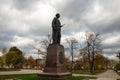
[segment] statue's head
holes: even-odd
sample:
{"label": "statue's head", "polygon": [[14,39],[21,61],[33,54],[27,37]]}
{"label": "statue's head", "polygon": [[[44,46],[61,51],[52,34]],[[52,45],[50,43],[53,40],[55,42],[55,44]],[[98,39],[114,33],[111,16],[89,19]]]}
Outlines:
{"label": "statue's head", "polygon": [[58,12],[56,15],[57,18],[60,18],[60,14]]}

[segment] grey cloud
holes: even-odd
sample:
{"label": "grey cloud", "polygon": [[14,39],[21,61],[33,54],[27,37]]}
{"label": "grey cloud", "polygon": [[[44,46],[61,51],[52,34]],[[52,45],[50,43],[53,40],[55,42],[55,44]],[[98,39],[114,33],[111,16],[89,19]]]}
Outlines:
{"label": "grey cloud", "polygon": [[9,42],[12,41],[12,36],[13,38],[14,33],[10,32],[0,32],[3,34],[0,34],[0,50],[1,52],[3,48],[9,48],[10,47]]}
{"label": "grey cloud", "polygon": [[[78,0],[79,1],[74,0],[70,2],[68,2],[68,3],[62,11],[63,17],[68,19],[70,20],[71,18],[74,22],[75,23],[79,24],[79,28],[74,28],[75,31],[80,31],[81,29],[85,29],[85,28],[91,31],[95,32],[99,32],[105,34],[103,33],[108,33],[112,31],[120,31],[119,27],[120,23],[119,24],[120,18],[120,13],[119,15],[120,9],[119,11],[120,7],[119,9],[120,6],[119,5],[120,1],[118,0],[117,1],[109,0],[103,1],[105,0],[100,1],[102,0]],[[112,15],[107,16],[109,17],[104,18],[100,21],[96,22],[98,23],[92,23],[94,24],[89,23],[85,20],[82,18],[86,17],[87,13],[89,13],[89,11],[92,7],[93,8],[95,2],[96,2],[100,3],[103,7],[104,10],[109,12]],[[104,16],[104,11],[103,13],[100,14]],[[88,21],[91,21],[89,18]],[[84,25],[86,26],[82,26],[82,24]],[[72,27],[74,26],[73,24]],[[117,5],[117,9],[116,7]],[[99,17],[101,17],[100,15]],[[96,19],[97,21],[97,18]],[[108,22],[109,21],[111,22]]]}
{"label": "grey cloud", "polygon": [[103,52],[109,56],[110,55],[115,55],[116,54],[116,50],[114,49],[104,49]]}
{"label": "grey cloud", "polygon": [[[100,32],[101,36],[103,36],[109,34],[113,35],[111,34],[115,32],[118,34],[120,33],[120,4],[119,6],[120,1],[118,0],[70,0],[64,1],[62,2],[66,4],[63,6],[58,3],[56,5],[58,6],[54,6],[50,4],[48,5],[51,6],[57,11],[61,13],[61,21],[66,24],[64,28],[63,26],[62,33],[64,35],[71,35],[73,31],[75,33],[77,32],[84,31]],[[36,3],[44,0],[0,0],[0,4],[4,5],[5,6],[9,6],[16,10],[18,14],[17,15],[17,16],[10,14],[12,15],[7,15],[10,10],[10,12],[15,14],[14,11],[12,12],[11,9],[7,12],[6,10],[6,14],[1,15],[1,11],[0,14],[0,40],[1,38],[0,45],[0,50],[5,46],[7,47],[8,42],[12,41],[14,35],[19,35],[25,37],[31,38],[35,40],[37,42],[38,40],[38,43],[40,38],[41,40],[41,37],[46,35],[47,34],[51,34],[51,23],[45,22],[48,25],[40,25],[43,23],[39,21],[35,23],[35,21],[39,20],[38,17],[37,17],[33,19],[34,15],[32,15],[30,15],[36,11],[33,9],[36,5],[40,5]],[[91,19],[87,18],[85,18],[89,12],[91,16],[92,15],[90,11],[93,9],[95,1],[96,2],[98,2],[102,7],[103,5],[103,12],[101,12],[101,14],[103,17],[103,19],[97,21],[97,18],[102,16],[97,16],[96,20],[93,18],[96,22],[92,23],[90,23]],[[114,45],[104,45],[103,43],[103,48],[108,49],[116,48],[120,47],[119,41]],[[29,48],[28,47],[24,47],[20,49],[22,49],[26,52],[29,52]],[[108,16],[104,18],[104,11],[110,13],[110,15],[106,15]],[[107,37],[109,38],[109,36],[105,36],[102,40],[104,41],[106,38]],[[11,23],[13,22],[11,21],[16,21],[15,25]],[[7,8],[0,5],[1,6],[0,10],[2,8]],[[108,52],[112,54],[113,52],[108,51]],[[41,12],[39,12],[35,15],[39,16],[37,15]],[[48,3],[51,2],[49,1],[48,1]],[[47,3],[44,4],[45,6]],[[24,12],[22,11],[23,9],[24,11]],[[28,18],[31,17],[32,16],[32,18]],[[28,10],[31,9],[33,10]],[[47,14],[46,12],[45,14]],[[26,19],[27,17],[27,21]],[[25,32],[24,30],[25,28]],[[106,52],[107,53],[107,51],[104,52]],[[4,9],[3,10],[4,12]],[[42,22],[42,19],[41,20]],[[13,29],[14,28],[16,29]]]}
{"label": "grey cloud", "polygon": [[2,5],[3,4],[11,4],[12,2],[12,0],[0,0],[0,4]]}
{"label": "grey cloud", "polygon": [[65,17],[69,18],[67,19],[72,19],[78,22],[79,22],[80,18],[83,16],[84,16],[85,13],[90,9],[91,5],[91,3],[94,1],[88,0],[73,0],[69,2],[68,0],[68,3],[62,11],[62,13],[64,16]]}
{"label": "grey cloud", "polygon": [[[119,22],[120,20],[115,20],[117,21],[114,21],[108,24],[98,24],[98,23],[93,25],[89,25],[88,29],[89,27],[89,31],[90,30],[94,32],[98,32],[102,34],[103,35],[107,33],[116,32],[120,33],[120,23]],[[112,35],[111,34],[111,36],[112,36]]]}
{"label": "grey cloud", "polygon": [[22,9],[32,8],[34,5],[32,5],[38,1],[40,0],[13,0],[13,5],[17,8],[21,10]]}

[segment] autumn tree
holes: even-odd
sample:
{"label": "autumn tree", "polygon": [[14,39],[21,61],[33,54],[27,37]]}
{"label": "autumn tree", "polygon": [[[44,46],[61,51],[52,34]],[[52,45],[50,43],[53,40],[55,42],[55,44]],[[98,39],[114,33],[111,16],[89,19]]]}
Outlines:
{"label": "autumn tree", "polygon": [[47,49],[50,44],[52,44],[52,37],[49,33],[40,43],[41,43],[41,46],[43,50],[41,53],[43,54],[43,64],[45,64],[46,59]]}
{"label": "autumn tree", "polygon": [[74,69],[77,70],[83,69],[82,68],[81,60],[76,60],[74,65]]}
{"label": "autumn tree", "polygon": [[100,41],[100,37],[98,33],[96,34],[92,33],[88,33],[87,31],[86,36],[86,45],[84,49],[85,49],[88,55],[89,59],[90,68],[90,72],[93,73],[94,69],[95,53],[96,54],[102,51],[101,48]]}
{"label": "autumn tree", "polygon": [[11,47],[6,55],[6,63],[8,66],[11,65],[15,68],[22,68],[22,66],[24,62],[25,58],[22,51],[20,50],[16,47]]}
{"label": "autumn tree", "polygon": [[69,70],[70,70],[71,63],[69,59],[69,57],[65,57],[64,64],[65,67]]}
{"label": "autumn tree", "polygon": [[119,51],[116,56],[119,60],[120,63],[120,51]]}
{"label": "autumn tree", "polygon": [[95,69],[99,70],[107,68],[106,67],[106,59],[103,55],[99,54],[95,55],[95,65],[94,63]]}
{"label": "autumn tree", "polygon": [[49,33],[41,42],[42,48],[44,48],[45,52],[47,52],[47,47],[48,49],[49,44],[52,44],[52,37]]}
{"label": "autumn tree", "polygon": [[78,60],[80,61],[82,69],[87,70],[89,70],[89,66],[90,66],[89,62],[89,58],[88,55],[84,49],[81,49],[80,52],[79,59]]}
{"label": "autumn tree", "polygon": [[33,57],[31,56],[29,56],[27,60],[27,63],[30,67],[31,68],[35,67],[36,63]]}

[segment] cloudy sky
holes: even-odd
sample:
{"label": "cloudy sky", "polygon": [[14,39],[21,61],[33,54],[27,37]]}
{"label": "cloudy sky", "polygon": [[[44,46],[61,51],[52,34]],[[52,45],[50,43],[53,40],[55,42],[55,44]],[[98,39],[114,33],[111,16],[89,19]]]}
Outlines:
{"label": "cloudy sky", "polygon": [[114,58],[115,58],[116,53],[115,52],[119,50],[120,50],[120,0],[0,0],[0,53],[4,47],[6,47],[8,51],[11,46],[16,46],[20,48],[25,54],[27,56],[31,55],[36,56],[36,55],[37,54],[33,55],[33,52],[37,52],[30,45],[30,44],[34,45],[39,48],[40,42],[43,38],[44,39],[47,34],[51,34],[51,22],[57,12],[61,14],[61,18],[60,19],[62,24],[66,24],[65,25],[62,29],[62,44],[64,44],[66,38],[73,37],[77,38],[77,40],[81,40],[81,36],[85,35],[85,32],[100,33],[100,34],[102,41],[102,45],[104,53],[107,57]]}

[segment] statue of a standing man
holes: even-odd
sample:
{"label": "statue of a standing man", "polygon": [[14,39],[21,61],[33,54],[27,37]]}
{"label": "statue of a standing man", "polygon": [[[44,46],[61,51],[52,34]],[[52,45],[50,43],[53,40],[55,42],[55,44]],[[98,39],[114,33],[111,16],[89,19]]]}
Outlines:
{"label": "statue of a standing man", "polygon": [[60,14],[58,13],[57,13],[52,22],[52,32],[53,44],[60,44],[61,36],[61,27],[64,25],[61,25],[61,23],[59,19],[60,18]]}

